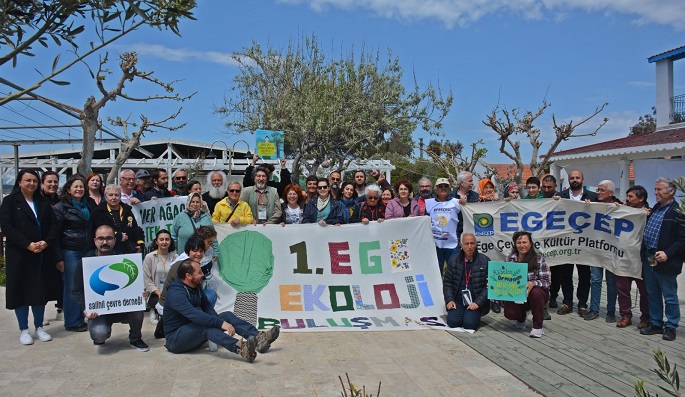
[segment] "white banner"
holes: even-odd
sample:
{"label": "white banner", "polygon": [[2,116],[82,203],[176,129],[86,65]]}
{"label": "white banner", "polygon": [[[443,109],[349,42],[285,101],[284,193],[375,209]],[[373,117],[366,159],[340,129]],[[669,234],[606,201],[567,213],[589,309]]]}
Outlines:
{"label": "white banner", "polygon": [[318,224],[290,225],[283,227],[277,225],[233,227],[224,223],[216,224],[220,249],[220,265],[212,270],[212,279],[208,281],[209,287],[217,290],[219,297],[216,307],[217,312],[229,310],[262,328],[280,324],[284,331],[327,331],[423,329],[433,326],[445,326],[439,316],[445,314],[441,281],[429,217],[414,217],[377,223],[322,227]]}
{"label": "white banner", "polygon": [[[176,196],[178,197],[164,198],[143,202],[132,206],[133,213],[139,226],[143,229],[145,237],[145,247],[148,247],[155,238],[156,234],[159,230],[164,229],[171,231],[174,218],[180,213],[184,212],[187,196]],[[182,252],[184,247],[180,247],[176,252]]]}
{"label": "white banner", "polygon": [[462,205],[462,212],[464,223],[464,232],[475,233],[479,251],[486,254],[494,261],[503,261],[511,251],[513,233],[520,230],[532,232],[535,248],[545,256],[546,261],[550,266],[567,263],[576,263],[603,267],[617,275],[641,278],[641,269],[640,250],[646,219],[646,211],[622,205],[596,203],[587,203],[564,199],[536,199],[475,203]]}
{"label": "white banner", "polygon": [[87,315],[94,312],[100,315],[146,310],[146,302],[143,296],[144,285],[141,254],[118,255],[87,257],[82,258],[85,301]]}

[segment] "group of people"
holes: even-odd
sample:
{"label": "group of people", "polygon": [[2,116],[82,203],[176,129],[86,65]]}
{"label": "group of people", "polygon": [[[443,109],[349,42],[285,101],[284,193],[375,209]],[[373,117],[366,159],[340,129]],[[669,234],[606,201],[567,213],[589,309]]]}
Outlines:
{"label": "group of people", "polygon": [[[639,292],[640,321],[637,327],[642,335],[661,335],[666,342],[675,340],[680,314],[677,292],[677,276],[681,273],[685,254],[685,219],[675,198],[676,186],[669,178],[658,178],[655,183],[654,192],[656,204],[649,208],[647,188],[637,185],[626,190],[626,198],[623,202],[614,196],[615,184],[609,180],[600,181],[595,193],[585,187],[583,173],[576,169],[568,173],[570,188],[558,192],[555,176],[547,175],[541,179],[532,176],[526,180],[525,189],[528,193],[523,199],[549,198],[623,205],[643,210],[648,214],[640,257],[634,259],[642,271],[642,278],[635,278],[615,275],[598,264],[565,264],[548,267],[542,255],[529,253],[534,251],[531,235],[525,232],[514,233],[512,251],[507,261],[528,263],[528,301],[522,304],[504,303],[504,316],[517,321],[516,326],[523,329],[526,312],[531,310],[533,318],[532,338],[543,336],[542,321],[552,319],[546,308],[558,308],[557,314],[566,315],[573,312],[574,304],[573,273],[576,268],[578,277],[576,293],[578,315],[588,321],[598,319],[603,285],[606,281],[606,321],[624,328],[632,325],[631,286],[634,280]],[[433,224],[441,273],[446,260],[447,268],[443,281],[445,303],[448,310],[448,326],[476,329],[480,316],[499,308],[499,302],[487,302],[487,293],[487,256],[475,252],[475,236],[468,234],[461,235],[460,204],[499,200],[492,181],[483,178],[479,182],[478,192],[473,191],[473,176],[467,172],[461,172],[457,177],[458,185],[448,196],[449,182],[445,179],[436,181],[436,199],[441,202],[452,202],[451,220],[458,222],[457,228],[451,227],[446,231]],[[505,189],[504,200],[521,199],[521,189],[517,184],[510,184]],[[459,293],[468,290],[472,297],[471,302],[459,301]],[[452,250],[441,256],[440,249]],[[557,301],[560,291],[563,297],[561,304]],[[616,304],[618,300],[619,314],[616,318]],[[455,234],[446,237],[444,232]]]}
{"label": "group of people", "polygon": [[[570,188],[559,192],[553,175],[526,180],[524,199],[548,198],[610,203],[644,209],[649,213],[640,262],[643,269],[643,279],[616,276],[597,264],[568,264],[549,267],[540,253],[536,252],[531,234],[523,231],[514,234],[508,261],[528,264],[527,302],[490,302],[487,298],[487,256],[477,251],[476,236],[462,233],[461,204],[501,200],[492,181],[481,179],[475,192],[472,173],[460,172],[454,188],[446,178],[420,179],[416,196],[413,183],[403,178],[390,185],[381,171],[368,175],[376,181],[368,184],[365,171],[355,171],[351,181],[343,181],[342,172],[332,171],[327,178],[307,177],[305,189],[290,182],[290,174],[282,160],[279,181],[273,179],[274,168],[271,164],[256,165],[256,156],[246,171],[243,182],[229,181],[222,171],[209,172],[205,192],[200,181],[188,181],[188,173],[181,168],[173,173],[171,190],[166,170],[124,170],[119,173],[119,184],[104,185],[101,175],[71,175],[60,189],[58,175],[50,170],[40,175],[31,170],[20,171],[12,193],[4,199],[0,208],[0,226],[7,240],[7,308],[16,311],[22,345],[34,343],[28,324],[29,306],[33,312],[35,335],[41,342],[53,339],[43,328],[46,302],[56,300],[59,317],[63,313],[65,330],[77,332],[89,331],[95,345],[101,347],[110,335],[112,322],[128,322],[130,345],[142,351],[149,349],[140,335],[145,312],[104,315],[90,313],[86,324],[83,291],[82,263],[83,257],[146,252],[143,232],[136,222],[131,206],[144,201],[179,195],[187,197],[185,212],[175,217],[171,230],[159,230],[142,263],[150,321],[158,326],[154,336],[165,337],[167,350],[177,353],[192,350],[209,341],[210,351],[220,345],[252,362],[257,352],[264,353],[278,336],[278,327],[261,332],[231,313],[217,314],[213,308],[218,298],[215,290],[206,284],[219,257],[214,223],[242,225],[316,223],[322,226],[377,222],[413,216],[429,216],[440,271],[449,326],[476,330],[482,315],[504,309],[505,317],[516,321],[516,326],[524,329],[528,310],[532,312],[532,337],[543,337],[543,321],[550,318],[547,308],[556,308],[559,315],[573,312],[573,272],[578,269],[577,313],[586,320],[597,319],[604,275],[607,283],[607,321],[624,328],[632,324],[630,289],[634,280],[640,292],[640,332],[647,335],[662,334],[665,340],[675,340],[679,317],[676,277],[681,272],[685,251],[685,225],[674,198],[675,186],[666,178],[658,179],[655,187],[656,205],[649,209],[646,189],[638,185],[628,189],[624,203],[614,197],[614,183],[602,180],[595,193],[585,188],[581,171],[569,171]],[[523,186],[507,185],[502,200],[521,199]],[[615,317],[615,302],[618,300],[620,320]],[[242,342],[232,337],[237,333],[246,340]],[[563,294],[561,305],[556,301]]]}
{"label": "group of people", "polygon": [[[213,308],[217,298],[216,291],[202,288],[203,281],[211,276],[212,265],[218,260],[218,248],[210,212],[201,195],[201,184],[195,181],[187,182],[187,174],[183,169],[174,172],[174,190],[167,190],[167,173],[163,170],[133,172],[127,169],[119,173],[119,184],[104,185],[102,177],[95,173],[85,177],[79,174],[71,175],[60,189],[58,174],[49,170],[41,175],[32,170],[23,170],[18,173],[12,192],[4,198],[0,207],[0,227],[6,239],[5,251],[7,280],[6,307],[15,312],[20,330],[20,344],[28,345],[34,344],[34,336],[41,341],[50,341],[53,337],[43,328],[50,323],[44,318],[47,301],[57,301],[57,320],[63,319],[65,330],[75,332],[89,332],[95,346],[101,347],[111,335],[112,324],[118,322],[128,323],[130,345],[140,351],[148,351],[149,347],[142,339],[142,327],[145,311],[100,315],[95,311],[86,311],[83,274],[83,258],[122,254],[143,254],[145,250],[144,233],[134,217],[132,205],[148,200],[177,195],[187,196],[186,211],[175,218],[171,230],[159,230],[143,260],[144,291],[153,324],[161,325],[159,335],[165,336],[167,349],[175,353],[192,350],[208,342],[239,354],[249,362],[254,360],[257,352],[264,353],[278,336],[279,327],[261,331],[230,313],[216,313]],[[34,335],[29,330],[29,308],[33,315]],[[236,333],[246,340],[234,339]]]}

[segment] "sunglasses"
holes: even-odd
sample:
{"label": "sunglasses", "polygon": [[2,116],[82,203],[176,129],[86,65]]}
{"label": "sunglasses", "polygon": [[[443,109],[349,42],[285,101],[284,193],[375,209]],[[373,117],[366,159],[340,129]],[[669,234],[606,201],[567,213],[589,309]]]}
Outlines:
{"label": "sunglasses", "polygon": [[184,176],[178,176],[174,178],[177,180],[185,180],[188,178]]}
{"label": "sunglasses", "polygon": [[239,189],[229,189],[228,192],[233,193],[239,193],[242,191]]}
{"label": "sunglasses", "polygon": [[328,189],[328,186],[317,186],[317,189],[321,190],[325,190]]}
{"label": "sunglasses", "polygon": [[330,179],[333,181],[339,181],[342,179],[340,178],[331,177]]}
{"label": "sunglasses", "polygon": [[380,198],[377,196],[367,196],[367,199],[372,200],[377,200]]}

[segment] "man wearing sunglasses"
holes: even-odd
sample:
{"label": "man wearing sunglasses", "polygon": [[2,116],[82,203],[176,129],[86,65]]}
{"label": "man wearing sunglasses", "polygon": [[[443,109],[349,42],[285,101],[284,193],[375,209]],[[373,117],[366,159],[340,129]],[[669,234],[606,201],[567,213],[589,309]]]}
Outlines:
{"label": "man wearing sunglasses", "polygon": [[216,204],[212,217],[212,221],[215,223],[220,222],[228,222],[234,226],[252,224],[253,222],[253,215],[250,206],[244,201],[240,201],[241,191],[241,185],[237,182],[233,182],[228,184],[227,193],[227,197]]}
{"label": "man wearing sunglasses", "polygon": [[183,169],[177,169],[172,175],[172,188],[171,193],[177,196],[186,196],[187,194],[188,179],[187,172]]}

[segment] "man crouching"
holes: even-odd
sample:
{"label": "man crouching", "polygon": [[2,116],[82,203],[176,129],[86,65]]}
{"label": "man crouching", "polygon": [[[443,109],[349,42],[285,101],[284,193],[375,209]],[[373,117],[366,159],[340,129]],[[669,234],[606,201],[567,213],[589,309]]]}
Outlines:
{"label": "man crouching", "polygon": [[[163,318],[164,330],[166,337],[166,348],[173,353],[181,353],[193,350],[201,346],[209,340],[230,351],[238,354],[250,363],[256,358],[257,352],[264,353],[268,350],[272,342],[278,338],[280,327],[276,326],[267,331],[259,331],[249,323],[239,318],[230,312],[216,313],[209,302],[201,287],[203,274],[198,262],[188,259],[181,263],[178,268],[178,277],[168,286],[164,307]],[[239,341],[233,337],[236,333],[247,339]]]}

